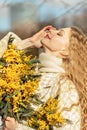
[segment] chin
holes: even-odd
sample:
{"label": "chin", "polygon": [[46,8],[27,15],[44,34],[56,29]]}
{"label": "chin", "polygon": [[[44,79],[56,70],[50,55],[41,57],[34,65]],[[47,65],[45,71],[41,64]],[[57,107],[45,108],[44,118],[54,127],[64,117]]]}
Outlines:
{"label": "chin", "polygon": [[48,44],[50,40],[46,38],[45,38],[41,40],[41,43],[44,44]]}

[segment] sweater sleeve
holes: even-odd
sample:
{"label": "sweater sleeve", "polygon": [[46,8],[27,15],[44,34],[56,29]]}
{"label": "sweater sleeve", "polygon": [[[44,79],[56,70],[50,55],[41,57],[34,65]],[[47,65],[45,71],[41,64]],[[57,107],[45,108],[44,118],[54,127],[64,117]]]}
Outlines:
{"label": "sweater sleeve", "polygon": [[10,37],[11,35],[14,39],[14,42],[18,42],[22,40],[15,34],[16,33],[10,32],[5,36],[3,36],[5,37],[0,40],[0,57],[1,57],[6,49],[7,49],[8,43]]}

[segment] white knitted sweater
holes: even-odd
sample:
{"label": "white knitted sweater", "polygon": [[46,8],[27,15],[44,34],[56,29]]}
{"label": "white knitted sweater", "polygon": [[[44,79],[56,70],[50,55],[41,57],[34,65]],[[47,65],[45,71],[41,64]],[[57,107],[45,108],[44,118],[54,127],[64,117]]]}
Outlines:
{"label": "white knitted sweater", "polygon": [[[64,110],[62,114],[65,118],[71,121],[71,123],[64,124],[63,126],[59,128],[55,127],[54,126],[54,130],[80,130],[81,120],[81,110],[80,105],[72,105],[73,104],[78,104],[79,99],[77,91],[75,87],[72,82],[68,80],[64,82],[62,81],[61,80],[62,86],[60,87],[59,88],[58,83],[60,79],[61,78],[59,78],[61,74],[65,73],[64,69],[62,67],[62,60],[55,57],[54,56],[43,53],[40,56],[40,61],[42,65],[42,66],[39,70],[39,71],[42,75],[41,80],[39,84],[39,88],[37,92],[39,95],[41,100],[45,102],[46,102],[48,98],[51,96],[55,97],[58,93],[59,95],[60,105],[60,109],[66,108],[68,108]],[[17,130],[35,130],[33,129],[25,126],[21,124],[20,123],[16,129]],[[68,109],[72,106],[72,108],[70,110]]]}

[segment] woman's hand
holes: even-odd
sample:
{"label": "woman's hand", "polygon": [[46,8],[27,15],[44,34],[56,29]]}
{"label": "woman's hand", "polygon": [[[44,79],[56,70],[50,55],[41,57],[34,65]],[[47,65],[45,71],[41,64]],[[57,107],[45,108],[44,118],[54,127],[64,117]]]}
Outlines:
{"label": "woman's hand", "polygon": [[53,26],[49,25],[45,27],[33,36],[31,37],[31,41],[32,41],[34,46],[38,48],[41,48],[42,47],[41,40],[46,36],[47,30],[54,29],[55,29]]}
{"label": "woman's hand", "polygon": [[18,125],[18,123],[14,118],[8,117],[5,119],[5,122],[3,130],[15,130]]}
{"label": "woman's hand", "polygon": [[51,26],[47,26],[45,27],[41,30],[35,34],[31,37],[20,41],[21,42],[15,43],[14,43],[17,47],[17,49],[21,49],[32,48],[41,48],[42,46],[41,40],[47,35],[47,31],[49,31],[51,29],[55,29],[55,28]]}

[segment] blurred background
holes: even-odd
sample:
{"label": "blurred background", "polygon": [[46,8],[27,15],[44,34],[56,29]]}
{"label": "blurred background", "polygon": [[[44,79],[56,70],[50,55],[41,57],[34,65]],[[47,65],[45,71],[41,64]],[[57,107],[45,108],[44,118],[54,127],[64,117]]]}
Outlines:
{"label": "blurred background", "polygon": [[52,25],[58,29],[64,27],[72,26],[72,25],[80,27],[87,35],[87,0],[0,0],[0,39],[4,37],[9,31],[11,31],[15,33],[20,37],[23,39],[31,36],[41,29],[42,28],[47,25]]}

